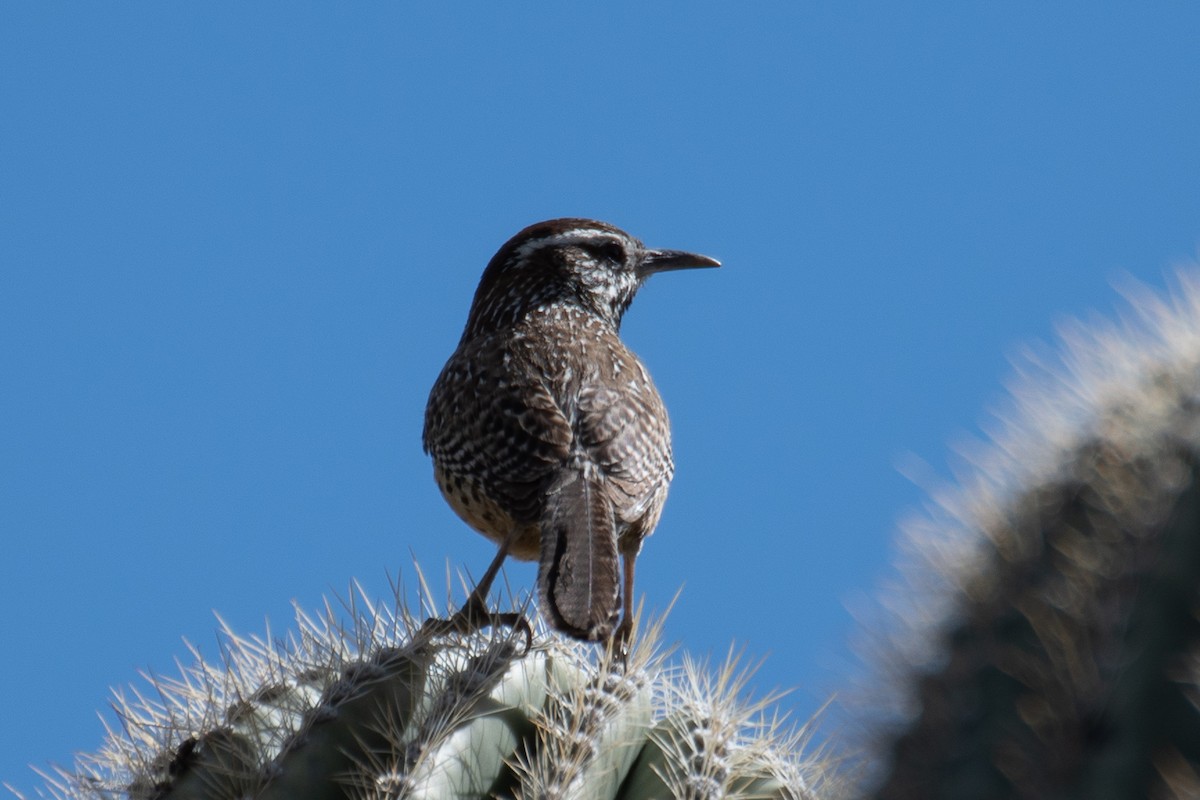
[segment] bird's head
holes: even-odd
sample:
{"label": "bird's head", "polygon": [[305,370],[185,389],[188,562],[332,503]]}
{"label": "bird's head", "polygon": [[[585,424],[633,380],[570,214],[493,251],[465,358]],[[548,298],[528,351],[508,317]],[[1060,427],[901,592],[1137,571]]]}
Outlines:
{"label": "bird's head", "polygon": [[539,222],[522,230],[501,247],[485,269],[474,299],[464,340],[516,322],[525,314],[541,306],[556,303],[574,305],[618,328],[622,317],[642,283],[654,273],[670,270],[720,266],[718,260],[684,251],[648,249],[638,239],[607,223],[588,219],[568,218]]}

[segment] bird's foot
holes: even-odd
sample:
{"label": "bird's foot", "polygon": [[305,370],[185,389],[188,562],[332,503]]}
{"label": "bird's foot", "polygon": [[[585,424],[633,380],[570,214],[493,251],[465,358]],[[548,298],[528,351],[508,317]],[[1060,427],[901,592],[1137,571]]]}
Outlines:
{"label": "bird's foot", "polygon": [[484,599],[473,593],[465,605],[448,618],[429,618],[421,625],[420,634],[429,638],[452,634],[472,635],[486,627],[506,627],[524,634],[526,654],[531,648],[533,637],[532,625],[524,615],[518,612],[495,612],[488,610]]}
{"label": "bird's foot", "polygon": [[613,662],[624,668],[627,664],[634,632],[633,623],[629,616],[625,615],[609,640],[607,646]]}

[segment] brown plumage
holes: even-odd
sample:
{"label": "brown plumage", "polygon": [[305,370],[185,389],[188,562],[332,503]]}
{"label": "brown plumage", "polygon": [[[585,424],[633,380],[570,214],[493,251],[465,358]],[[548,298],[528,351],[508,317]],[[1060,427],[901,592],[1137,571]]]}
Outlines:
{"label": "brown plumage", "polygon": [[[621,634],[629,633],[634,558],[659,519],[673,472],[668,416],[646,368],[618,337],[621,317],[648,275],[671,269],[719,266],[714,259],[688,253],[647,249],[637,240],[609,224],[585,219],[558,219],[530,226],[508,241],[492,259],[481,278],[461,341],[434,384],[427,406],[423,439],[425,450],[432,456],[436,481],[451,507],[471,526],[498,544],[500,550],[471,597],[477,611],[506,555],[540,561],[538,585],[541,609],[553,627],[575,637],[592,641],[609,638],[624,606]],[[624,593],[617,558],[625,559]]]}

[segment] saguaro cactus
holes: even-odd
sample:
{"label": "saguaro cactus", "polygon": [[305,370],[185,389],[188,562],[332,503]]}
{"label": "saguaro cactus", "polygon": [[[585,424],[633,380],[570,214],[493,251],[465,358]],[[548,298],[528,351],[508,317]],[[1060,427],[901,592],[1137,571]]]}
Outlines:
{"label": "saguaro cactus", "polygon": [[299,614],[300,634],[284,647],[223,632],[225,659],[217,666],[199,659],[176,680],[153,679],[154,700],[143,692],[118,696],[119,727],[112,729],[103,750],[48,779],[47,790],[53,797],[165,800],[348,798],[647,798],[678,797],[813,798],[821,776],[817,765],[800,760],[797,735],[766,719],[764,704],[746,702],[734,659],[711,676],[690,660],[669,668],[655,648],[657,626],[651,625],[623,664],[595,647],[549,634],[539,622],[530,648],[520,631],[428,636],[398,607],[355,615],[355,624],[346,630],[329,610],[320,618]]}

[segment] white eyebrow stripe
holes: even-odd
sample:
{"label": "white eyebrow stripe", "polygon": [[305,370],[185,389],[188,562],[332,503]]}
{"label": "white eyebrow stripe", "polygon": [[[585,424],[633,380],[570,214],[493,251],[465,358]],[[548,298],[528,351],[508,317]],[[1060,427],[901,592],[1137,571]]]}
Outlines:
{"label": "white eyebrow stripe", "polygon": [[588,228],[573,228],[524,242],[517,249],[516,254],[519,258],[523,258],[538,249],[550,244],[559,245],[592,242],[599,240],[607,240],[620,242],[620,238],[612,232]]}

